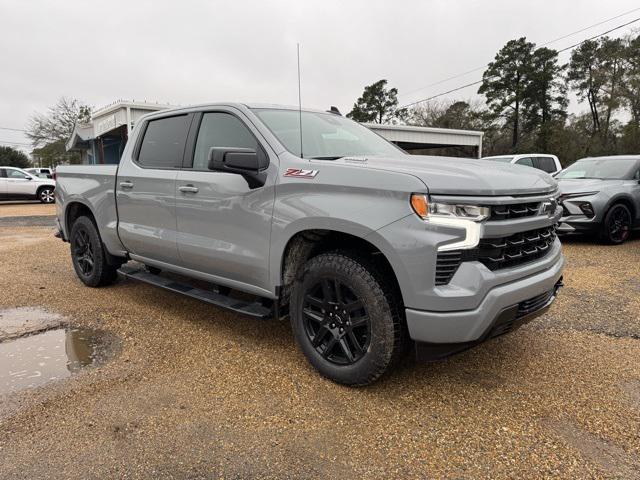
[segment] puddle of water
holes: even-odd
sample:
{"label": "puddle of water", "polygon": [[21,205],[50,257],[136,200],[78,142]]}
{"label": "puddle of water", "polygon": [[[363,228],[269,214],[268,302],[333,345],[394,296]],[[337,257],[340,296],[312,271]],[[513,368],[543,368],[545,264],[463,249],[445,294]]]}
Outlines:
{"label": "puddle of water", "polygon": [[17,391],[38,386],[48,382],[65,378],[84,367],[95,364],[100,360],[99,353],[102,343],[101,332],[89,329],[65,328],[60,328],[33,335],[18,338],[13,340],[0,343],[0,394],[13,393]]}

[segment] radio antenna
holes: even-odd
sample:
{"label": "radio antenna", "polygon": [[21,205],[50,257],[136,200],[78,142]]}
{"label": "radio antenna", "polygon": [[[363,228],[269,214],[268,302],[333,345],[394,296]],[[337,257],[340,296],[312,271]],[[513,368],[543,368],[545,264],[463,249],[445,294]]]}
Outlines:
{"label": "radio antenna", "polygon": [[302,119],[301,96],[301,87],[300,64],[300,46],[297,42],[297,64],[298,86],[298,103],[299,111],[298,109],[299,117],[299,121],[300,143],[300,157],[304,159],[303,150],[303,140]]}

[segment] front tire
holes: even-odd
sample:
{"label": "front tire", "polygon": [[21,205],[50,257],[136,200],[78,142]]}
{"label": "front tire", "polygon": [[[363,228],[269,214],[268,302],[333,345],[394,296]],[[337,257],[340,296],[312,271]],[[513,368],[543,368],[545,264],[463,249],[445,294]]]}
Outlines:
{"label": "front tire", "polygon": [[631,232],[632,220],[631,212],[627,206],[621,203],[612,206],[606,214],[603,224],[603,229],[600,236],[602,242],[609,244],[616,245],[624,243],[629,237]]}
{"label": "front tire", "polygon": [[48,204],[54,203],[55,201],[54,188],[52,187],[44,187],[39,190],[37,195],[38,199],[41,203]]}
{"label": "front tire", "polygon": [[401,358],[406,342],[406,329],[399,296],[388,280],[374,264],[354,253],[338,251],[319,255],[308,261],[299,280],[295,283],[291,298],[291,320],[296,341],[311,364],[324,376],[338,383],[354,386],[363,386],[373,383]]}
{"label": "front tire", "polygon": [[107,256],[100,238],[99,233],[93,221],[88,216],[81,216],[74,223],[71,229],[70,240],[71,255],[74,268],[77,275],[84,284],[91,287],[98,287],[111,284],[117,279],[117,266],[107,263]]}

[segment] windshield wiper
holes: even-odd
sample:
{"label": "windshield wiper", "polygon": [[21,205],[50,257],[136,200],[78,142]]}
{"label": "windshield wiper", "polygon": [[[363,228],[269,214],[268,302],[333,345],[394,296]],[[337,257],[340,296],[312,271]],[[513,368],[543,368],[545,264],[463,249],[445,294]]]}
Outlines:
{"label": "windshield wiper", "polygon": [[311,159],[328,160],[336,160],[344,157],[342,156],[316,156],[312,157],[308,157]]}

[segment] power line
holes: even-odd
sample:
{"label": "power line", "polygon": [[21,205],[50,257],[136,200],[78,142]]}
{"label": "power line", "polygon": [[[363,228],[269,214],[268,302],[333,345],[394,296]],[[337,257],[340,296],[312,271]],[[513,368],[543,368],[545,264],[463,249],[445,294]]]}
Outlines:
{"label": "power line", "polygon": [[[435,95],[430,97],[415,101],[399,107],[397,108],[405,108],[413,106],[417,104],[429,101],[434,99],[469,87],[483,82],[482,79]],[[605,32],[588,38],[580,42],[557,51],[560,53],[572,49],[588,41],[596,39],[634,23],[640,21],[640,17],[639,17],[631,21],[613,28]]]}
{"label": "power line", "polygon": [[13,145],[26,146],[31,147],[32,145],[28,143],[19,142],[15,142],[9,141],[0,140],[0,144],[7,145]]}
{"label": "power line", "polygon": [[26,132],[26,130],[22,129],[13,128],[7,127],[0,127],[0,130],[19,131],[17,132]]}
{"label": "power line", "polygon": [[[615,16],[588,26],[570,33],[554,39],[539,45],[541,47],[546,46],[585,31],[613,20],[627,15],[636,11],[640,10],[640,6]],[[456,79],[486,68],[488,64],[448,77],[442,80],[438,81],[417,89],[415,89],[400,95],[405,97],[412,94],[425,89],[445,83],[451,80]]]}

